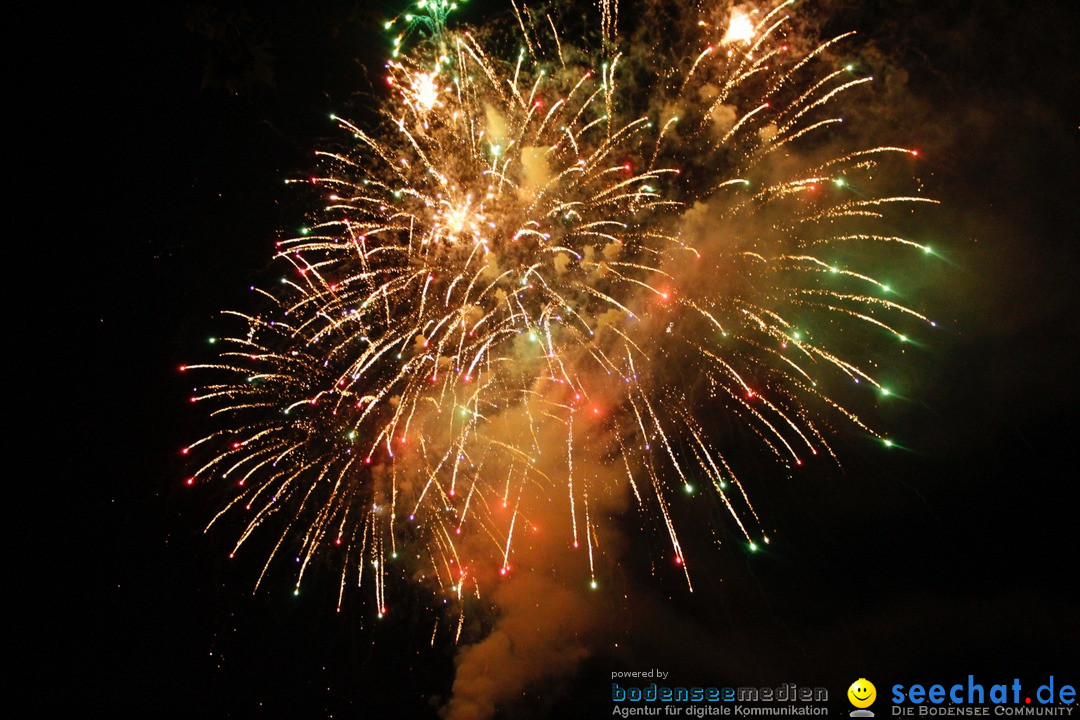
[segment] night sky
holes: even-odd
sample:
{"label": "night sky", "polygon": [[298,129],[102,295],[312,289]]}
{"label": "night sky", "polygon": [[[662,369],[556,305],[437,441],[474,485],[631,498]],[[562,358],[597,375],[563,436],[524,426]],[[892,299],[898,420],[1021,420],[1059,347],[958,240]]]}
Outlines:
{"label": "night sky", "polygon": [[[31,198],[8,211],[28,226],[14,239],[15,325],[30,332],[15,348],[32,377],[10,372],[8,389],[32,401],[10,417],[9,511],[15,538],[14,678],[7,689],[49,717],[103,711],[114,717],[434,717],[453,680],[453,647],[429,646],[433,614],[408,590],[381,624],[359,603],[336,615],[333,570],[294,599],[287,568],[252,595],[258,560],[228,562],[233,534],[201,532],[221,500],[210,491],[189,492],[180,448],[199,434],[202,420],[176,367],[206,352],[206,339],[220,329],[217,310],[244,305],[248,286],[266,276],[273,240],[302,222],[302,198],[282,182],[310,168],[312,150],[335,133],[327,114],[372,106],[386,41],[378,23],[400,6],[316,0],[306,3],[168,4],[119,9],[85,5],[75,13],[48,7],[17,42],[30,89],[8,111],[20,129],[8,137],[18,155],[30,153]],[[752,558],[735,550],[699,560],[692,596],[674,571],[650,578],[649,540],[633,540],[622,561],[625,628],[576,670],[530,689],[504,716],[608,717],[610,671],[658,666],[688,685],[826,684],[837,698],[860,675],[878,683],[945,682],[969,675],[1042,682],[1049,674],[1080,685],[1080,605],[1076,593],[1077,470],[1078,262],[1080,131],[1075,3],[955,0],[848,3],[828,0],[829,30],[854,29],[906,71],[878,90],[899,97],[894,140],[922,149],[925,187],[944,204],[929,215],[944,265],[929,278],[911,280],[941,326],[930,344],[912,351],[908,399],[884,407],[877,419],[910,449],[890,452],[853,440],[839,442],[843,470],[755,485],[756,506],[779,531],[773,548]],[[471,21],[509,7],[494,0],[465,13]]]}

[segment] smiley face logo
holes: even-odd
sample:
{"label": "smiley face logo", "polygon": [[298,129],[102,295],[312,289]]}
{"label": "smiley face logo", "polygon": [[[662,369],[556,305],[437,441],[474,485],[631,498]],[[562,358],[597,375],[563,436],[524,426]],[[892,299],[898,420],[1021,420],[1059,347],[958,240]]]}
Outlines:
{"label": "smiley face logo", "polygon": [[854,707],[862,709],[871,706],[876,698],[876,688],[872,683],[864,678],[861,678],[856,681],[848,688],[847,695],[849,700]]}

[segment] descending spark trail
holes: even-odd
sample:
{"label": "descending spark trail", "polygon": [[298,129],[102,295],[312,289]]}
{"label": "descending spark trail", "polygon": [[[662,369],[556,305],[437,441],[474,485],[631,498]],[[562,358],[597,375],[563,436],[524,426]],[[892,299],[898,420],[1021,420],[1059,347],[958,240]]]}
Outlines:
{"label": "descending spark trail", "polygon": [[[188,483],[231,484],[233,498],[212,521],[241,518],[235,553],[265,525],[275,539],[256,586],[278,555],[297,556],[296,591],[316,557],[330,555],[340,568],[338,597],[370,575],[379,617],[388,612],[387,578],[401,554],[412,573],[458,601],[512,570],[518,538],[539,532],[547,506],[561,507],[562,527],[543,527],[586,555],[593,588],[600,533],[594,513],[608,478],[588,469],[602,462],[626,482],[636,502],[657,519],[692,590],[690,565],[670,508],[676,494],[711,495],[723,504],[751,551],[767,540],[714,417],[722,413],[788,470],[819,454],[834,455],[827,440],[837,419],[892,446],[845,402],[851,384],[891,393],[857,343],[885,338],[907,343],[914,323],[932,324],[854,260],[879,247],[930,249],[896,234],[884,221],[896,210],[933,201],[914,194],[876,194],[874,177],[916,156],[913,150],[885,145],[824,155],[820,139],[843,122],[833,111],[840,98],[871,79],[824,66],[833,40],[799,54],[789,45],[791,3],[733,16],[727,29],[702,29],[703,43],[653,87],[621,85],[616,6],[602,1],[603,54],[590,58],[557,32],[553,18],[513,6],[525,46],[510,61],[492,54],[479,33],[446,29],[447,3],[420,0],[413,15],[387,24],[402,27],[387,68],[384,120],[374,131],[334,118],[354,142],[348,149],[319,152],[320,172],[307,180],[324,202],[299,236],[279,241],[275,258],[288,271],[275,291],[256,290],[258,309],[231,313],[244,325],[213,362],[185,367],[210,379],[190,399],[207,407],[216,429],[182,451],[200,459]],[[419,33],[429,37],[407,52],[404,41]]]}

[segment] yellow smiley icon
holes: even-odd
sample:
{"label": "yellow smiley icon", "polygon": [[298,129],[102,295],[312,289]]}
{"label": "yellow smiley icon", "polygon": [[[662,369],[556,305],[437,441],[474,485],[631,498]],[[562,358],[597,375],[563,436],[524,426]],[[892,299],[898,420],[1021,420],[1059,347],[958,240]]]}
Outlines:
{"label": "yellow smiley icon", "polygon": [[872,683],[864,678],[860,678],[849,687],[847,692],[848,698],[852,705],[858,708],[866,708],[873,704],[876,698],[876,688]]}

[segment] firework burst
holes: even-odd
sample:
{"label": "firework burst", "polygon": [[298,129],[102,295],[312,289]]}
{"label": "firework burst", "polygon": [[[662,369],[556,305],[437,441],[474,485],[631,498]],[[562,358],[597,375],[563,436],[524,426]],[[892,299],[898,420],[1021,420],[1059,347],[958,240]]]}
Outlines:
{"label": "firework burst", "polygon": [[[384,121],[372,130],[335,118],[352,141],[348,148],[318,153],[321,171],[308,179],[325,204],[299,236],[278,242],[276,258],[289,271],[274,292],[258,290],[261,308],[235,314],[244,324],[213,363],[189,366],[212,378],[192,396],[217,421],[216,430],[183,450],[202,459],[188,482],[229,484],[233,497],[215,518],[242,517],[235,552],[262,527],[276,539],[262,572],[284,553],[298,558],[297,589],[315,557],[333,555],[341,569],[339,596],[371,576],[378,614],[387,612],[386,580],[400,552],[414,562],[411,572],[459,599],[511,570],[516,538],[537,531],[537,503],[566,507],[563,527],[547,527],[588,558],[587,583],[597,587],[594,554],[600,541],[589,498],[616,491],[595,465],[616,469],[635,501],[660,523],[689,585],[691,573],[669,509],[674,494],[706,494],[719,498],[751,550],[768,541],[736,473],[726,434],[709,418],[724,415],[788,470],[819,454],[833,455],[827,440],[836,419],[891,445],[829,389],[854,385],[889,394],[847,339],[861,329],[905,343],[914,323],[933,323],[891,297],[889,287],[853,262],[850,247],[930,249],[880,227],[891,209],[931,201],[917,195],[875,194],[873,177],[918,154],[907,148],[881,146],[829,154],[820,139],[843,121],[831,111],[845,93],[871,80],[825,62],[837,38],[802,52],[793,51],[787,3],[759,11],[737,11],[720,27],[701,21],[702,47],[660,72],[650,87],[621,87],[616,8],[601,2],[600,52],[590,58],[559,36],[552,16],[514,10],[524,46],[514,58],[498,57],[477,34],[446,30],[447,4],[421,1],[414,16],[403,16],[387,70]],[[429,37],[405,51],[411,33]]]}

